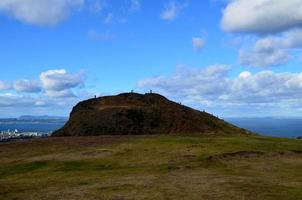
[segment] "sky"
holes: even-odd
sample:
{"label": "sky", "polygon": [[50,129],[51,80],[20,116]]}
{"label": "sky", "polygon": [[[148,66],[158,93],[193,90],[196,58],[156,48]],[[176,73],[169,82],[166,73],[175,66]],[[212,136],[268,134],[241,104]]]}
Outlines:
{"label": "sky", "polygon": [[223,117],[249,117],[279,116],[301,117],[302,111],[302,0],[143,0],[0,0],[0,118],[27,115],[45,115],[68,116],[72,108],[77,102],[97,96],[112,95],[133,90],[140,93],[144,93],[150,90],[162,94],[175,101]]}

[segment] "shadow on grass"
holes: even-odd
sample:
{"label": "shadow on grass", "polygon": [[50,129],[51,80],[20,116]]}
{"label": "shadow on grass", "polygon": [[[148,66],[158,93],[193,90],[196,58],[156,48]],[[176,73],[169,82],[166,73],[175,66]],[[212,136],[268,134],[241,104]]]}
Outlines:
{"label": "shadow on grass", "polygon": [[20,164],[16,164],[12,165],[2,166],[0,168],[0,179],[7,178],[5,177],[16,175],[23,174],[44,168],[48,166],[48,162],[44,161],[36,161],[27,163]]}

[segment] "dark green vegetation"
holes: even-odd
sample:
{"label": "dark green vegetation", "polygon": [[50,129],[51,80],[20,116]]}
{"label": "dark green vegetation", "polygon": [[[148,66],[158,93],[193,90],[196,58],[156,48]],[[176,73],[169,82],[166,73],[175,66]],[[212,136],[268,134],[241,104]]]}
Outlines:
{"label": "dark green vegetation", "polygon": [[231,135],[235,133],[238,135],[243,135],[248,134],[246,130],[240,129],[216,117],[205,112],[198,111],[171,101],[158,94],[150,94],[124,93],[114,96],[109,96],[86,100],[77,104],[73,109],[70,115],[70,119],[63,128],[55,132],[53,136],[75,136],[110,135],[128,135],[151,134],[181,134],[185,133],[196,134],[208,134]]}
{"label": "dark green vegetation", "polygon": [[113,199],[119,200],[128,199],[197,199],[228,199],[232,200],[269,199],[273,200],[302,199],[302,140],[271,138],[256,136],[187,136],[151,135],[149,136],[117,136],[50,138],[0,145],[0,200],[7,200],[77,200],[81,199],[86,200]]}

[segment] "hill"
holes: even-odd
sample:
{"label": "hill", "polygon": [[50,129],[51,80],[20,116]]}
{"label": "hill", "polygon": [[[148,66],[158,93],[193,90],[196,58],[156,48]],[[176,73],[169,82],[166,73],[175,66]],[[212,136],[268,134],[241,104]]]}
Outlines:
{"label": "hill", "polygon": [[162,95],[151,93],[144,94],[132,93],[124,93],[114,96],[108,96],[91,99],[78,103],[71,112],[69,120],[62,129],[54,132],[53,136],[85,136],[108,135],[120,135],[159,134],[225,134],[229,135],[234,134],[247,134],[247,131],[234,126],[212,115],[179,104],[169,100]]}
{"label": "hill", "polygon": [[66,117],[56,116],[51,116],[45,115],[37,116],[27,115],[23,115],[24,116],[20,116],[18,119],[17,117],[17,120],[28,121],[34,121],[45,120],[43,121],[50,120],[58,120],[56,121],[63,120],[67,120],[67,118]]}

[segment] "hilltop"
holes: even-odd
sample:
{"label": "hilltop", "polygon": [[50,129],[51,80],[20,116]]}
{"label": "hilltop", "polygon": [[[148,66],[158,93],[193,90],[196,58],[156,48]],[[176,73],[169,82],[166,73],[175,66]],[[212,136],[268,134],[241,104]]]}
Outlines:
{"label": "hilltop", "polygon": [[62,129],[54,132],[53,136],[86,136],[109,135],[129,135],[152,134],[201,134],[238,135],[247,134],[248,132],[224,121],[206,112],[202,112],[169,100],[161,95],[153,93],[140,94],[136,93],[123,93],[115,96],[106,96],[87,100],[79,103],[73,108],[68,121]]}

